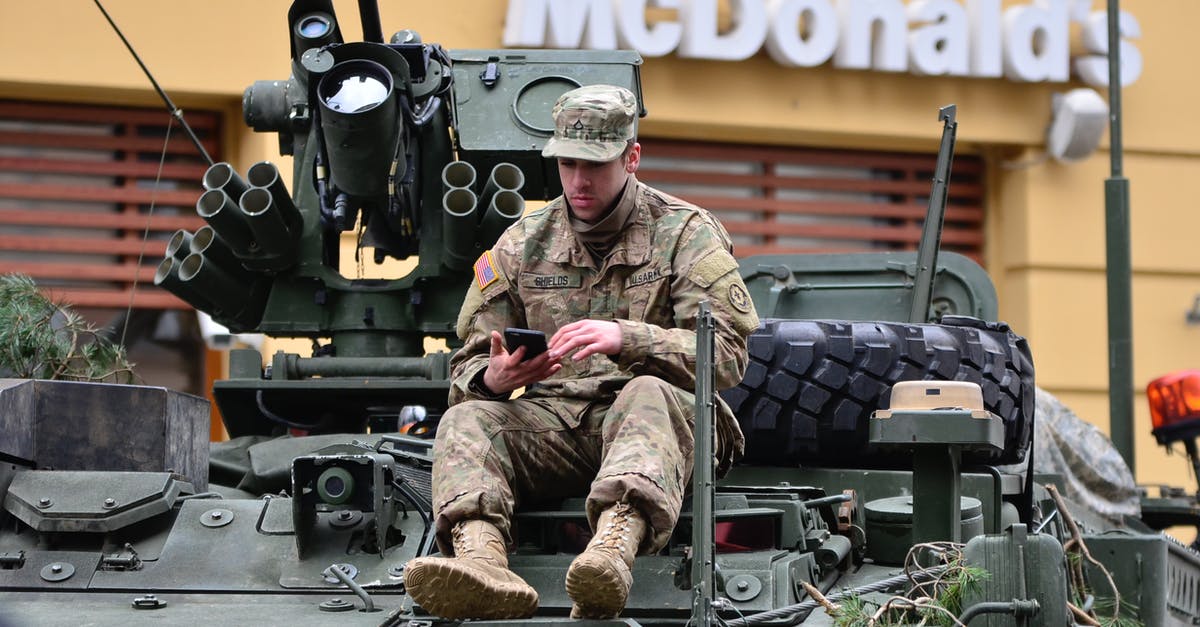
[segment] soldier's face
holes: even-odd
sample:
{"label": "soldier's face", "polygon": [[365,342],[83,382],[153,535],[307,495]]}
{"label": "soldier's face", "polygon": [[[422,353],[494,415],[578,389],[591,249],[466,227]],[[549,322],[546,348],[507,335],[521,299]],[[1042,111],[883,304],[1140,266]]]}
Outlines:
{"label": "soldier's face", "polygon": [[598,162],[567,158],[558,158],[558,168],[565,197],[574,213],[575,217],[586,222],[593,222],[602,218],[614,204],[624,187],[630,175],[636,172],[640,159],[640,144],[634,143],[632,147],[621,157],[609,162]]}

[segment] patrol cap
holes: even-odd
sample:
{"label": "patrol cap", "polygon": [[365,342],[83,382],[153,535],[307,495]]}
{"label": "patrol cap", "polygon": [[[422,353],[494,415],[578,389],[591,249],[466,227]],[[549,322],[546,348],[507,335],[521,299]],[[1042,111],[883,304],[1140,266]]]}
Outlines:
{"label": "patrol cap", "polygon": [[635,126],[637,114],[637,102],[633,93],[627,89],[613,85],[588,85],[564,93],[556,102],[552,111],[555,128],[553,137],[548,140],[542,152],[543,157],[560,157],[602,162],[612,161],[622,154],[629,141],[635,137]]}

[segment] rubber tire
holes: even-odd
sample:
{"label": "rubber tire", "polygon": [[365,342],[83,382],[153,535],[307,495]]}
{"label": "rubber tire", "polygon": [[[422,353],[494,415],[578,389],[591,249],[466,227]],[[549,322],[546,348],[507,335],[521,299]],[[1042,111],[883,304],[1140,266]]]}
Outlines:
{"label": "rubber tire", "polygon": [[765,320],[748,340],[750,360],[741,384],[721,393],[724,400],[731,406],[746,437],[745,464],[794,465],[806,462],[883,466],[909,462],[904,458],[871,450],[868,443],[869,416],[875,409],[888,407],[892,384],[909,379],[969,381],[981,384],[985,408],[1002,418],[1006,427],[1005,448],[1000,454],[964,453],[963,463],[1011,464],[1023,461],[1030,442],[1035,400],[1034,371],[1027,342],[1002,323],[989,323],[961,316],[946,316],[940,325],[887,322]]}

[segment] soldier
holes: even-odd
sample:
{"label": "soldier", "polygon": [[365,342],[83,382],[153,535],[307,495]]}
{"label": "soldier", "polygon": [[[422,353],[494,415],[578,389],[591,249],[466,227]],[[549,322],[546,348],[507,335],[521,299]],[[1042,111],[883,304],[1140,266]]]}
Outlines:
{"label": "soldier", "polygon": [[[506,566],[513,510],[523,503],[587,494],[586,512],[595,536],[573,563],[565,579],[574,618],[611,618],[623,611],[631,585],[634,556],[660,551],[673,531],[692,470],[696,346],[695,319],[699,301],[710,300],[715,320],[716,386],[722,390],[740,382],[747,362],[746,338],[759,323],[734,259],[728,234],[709,212],[636,181],[641,149],[635,138],[637,99],[625,88],[599,84],[573,90],[560,97],[552,111],[556,129],[542,155],[557,158],[564,196],[518,220],[475,264],[475,276],[458,320],[457,333],[466,343],[452,358],[451,405],[438,426],[433,482],[437,538],[443,556],[413,559],[406,568],[406,590],[422,607],[443,618],[525,618],[537,611],[538,593]],[[743,450],[744,439],[729,408],[721,401],[717,410],[718,470],[724,471]],[[536,328],[550,337],[546,353],[527,359],[524,346],[508,353],[500,332],[507,327]],[[509,400],[512,390],[527,389],[520,398]]]}

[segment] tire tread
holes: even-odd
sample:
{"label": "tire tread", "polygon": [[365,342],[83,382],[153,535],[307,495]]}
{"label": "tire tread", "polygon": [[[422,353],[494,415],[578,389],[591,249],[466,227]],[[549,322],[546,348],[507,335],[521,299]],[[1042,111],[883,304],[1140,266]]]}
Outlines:
{"label": "tire tread", "polygon": [[874,409],[887,407],[894,383],[907,380],[937,380],[970,381],[981,385],[985,408],[1001,417],[1006,427],[1005,450],[997,455],[966,454],[963,462],[1008,464],[1023,461],[1029,445],[1033,418],[1034,378],[1028,343],[1001,323],[986,323],[974,319],[955,317],[942,324],[813,320],[765,320],[747,342],[750,361],[743,382],[721,394],[734,411],[747,440],[744,464],[791,464],[871,459],[883,464],[898,461],[871,451],[868,442],[869,416]]}

